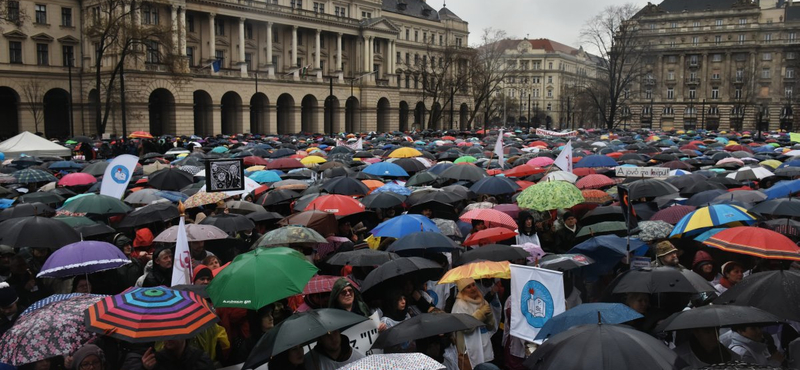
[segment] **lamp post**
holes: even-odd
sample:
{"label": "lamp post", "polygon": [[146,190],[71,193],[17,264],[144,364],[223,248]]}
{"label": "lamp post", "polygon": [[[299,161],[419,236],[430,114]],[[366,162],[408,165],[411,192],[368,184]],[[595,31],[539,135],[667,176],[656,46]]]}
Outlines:
{"label": "lamp post", "polygon": [[69,90],[69,115],[70,133],[70,137],[74,137],[74,130],[73,95],[72,75],[71,70],[74,63],[74,56],[70,54],[68,57],[68,68]]}

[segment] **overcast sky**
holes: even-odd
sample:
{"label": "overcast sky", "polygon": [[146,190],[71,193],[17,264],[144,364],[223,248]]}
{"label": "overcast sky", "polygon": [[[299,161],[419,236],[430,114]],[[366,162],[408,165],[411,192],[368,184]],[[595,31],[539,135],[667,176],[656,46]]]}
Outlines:
{"label": "overcast sky", "polygon": [[[579,38],[579,31],[588,19],[599,13],[604,8],[609,5],[631,2],[642,7],[647,4],[647,0],[462,0],[451,0],[446,2],[448,8],[464,20],[469,22],[470,38],[470,44],[479,43],[484,29],[489,27],[503,29],[511,37],[523,38],[527,35],[531,38],[548,38],[577,48],[581,44]],[[429,5],[437,9],[442,8],[443,0],[427,0]],[[650,0],[658,5],[660,1]]]}

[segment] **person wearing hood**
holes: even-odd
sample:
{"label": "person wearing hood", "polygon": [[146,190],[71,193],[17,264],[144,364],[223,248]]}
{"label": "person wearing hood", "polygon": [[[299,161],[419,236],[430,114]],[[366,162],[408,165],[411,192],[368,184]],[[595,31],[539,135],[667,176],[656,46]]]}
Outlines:
{"label": "person wearing hood", "polygon": [[318,338],[316,346],[304,356],[305,370],[335,370],[365,357],[363,354],[350,347],[349,338],[337,330],[328,333]]}
{"label": "person wearing hood", "polygon": [[492,333],[497,326],[492,307],[484,298],[474,279],[466,278],[457,281],[458,294],[451,313],[462,313],[471,315],[485,324],[471,331],[456,332],[456,348],[458,356],[458,366],[460,370],[471,370],[476,366],[494,359],[491,339]]}
{"label": "person wearing hood", "polygon": [[143,267],[140,259],[134,256],[133,242],[130,238],[120,232],[113,238],[113,244],[116,245],[131,262],[116,269],[115,270],[120,280],[120,286],[129,287],[134,285],[139,277],[143,274]]}
{"label": "person wearing hood", "polygon": [[752,325],[741,325],[732,327],[730,331],[721,336],[721,341],[728,344],[728,348],[734,353],[740,357],[742,362],[766,366],[771,366],[780,367],[784,359],[784,355],[778,351],[771,353],[768,346],[765,342],[765,334],[760,326]]}
{"label": "person wearing hood", "polygon": [[700,250],[695,255],[692,265],[692,271],[701,276],[713,286],[719,283],[720,277],[722,276],[715,271],[715,264],[713,259],[710,254],[704,251]]}
{"label": "person wearing hood", "polygon": [[728,261],[721,267],[722,276],[719,281],[714,287],[719,295],[721,294],[740,282],[744,276],[744,267],[737,262],[733,261]]}
{"label": "person wearing hood", "polygon": [[2,336],[7,330],[11,328],[19,317],[21,311],[18,306],[19,298],[14,287],[3,281],[0,285],[0,336]]}
{"label": "person wearing hood", "polygon": [[142,285],[144,287],[152,287],[161,285],[170,286],[172,281],[173,259],[173,250],[164,246],[159,246],[153,254],[153,264],[152,269],[146,276]]}
{"label": "person wearing hood", "polygon": [[[71,356],[71,366],[67,367],[73,370],[105,370],[107,365],[103,350],[99,347],[93,344],[85,344]],[[69,357],[67,362],[70,362]]]}
{"label": "person wearing hood", "polygon": [[411,317],[408,310],[406,298],[401,290],[397,289],[392,289],[384,296],[380,310],[380,320],[382,325],[379,327],[379,331],[383,331],[390,328]]}
{"label": "person wearing hood", "polygon": [[541,246],[541,244],[536,231],[536,221],[534,216],[529,211],[521,211],[518,216],[517,243],[515,244],[521,245],[527,243],[532,243]]}
{"label": "person wearing hood", "polygon": [[354,287],[351,282],[344,278],[340,278],[334,283],[328,303],[328,307],[346,310],[367,317],[371,314],[368,306],[364,301],[359,290]]}
{"label": "person wearing hood", "polygon": [[193,285],[206,285],[210,284],[210,283],[213,278],[213,274],[211,269],[203,264],[200,264],[194,267],[192,276],[193,278]]}
{"label": "person wearing hood", "polygon": [[580,229],[577,223],[577,219],[572,212],[568,211],[562,215],[562,227],[555,232],[555,237],[556,253],[565,253],[574,246],[575,238]]}

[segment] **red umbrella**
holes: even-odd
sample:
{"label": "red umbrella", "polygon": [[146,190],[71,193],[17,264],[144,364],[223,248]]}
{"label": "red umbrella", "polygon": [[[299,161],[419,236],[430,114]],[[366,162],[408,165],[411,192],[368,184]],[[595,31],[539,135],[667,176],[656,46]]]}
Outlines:
{"label": "red umbrella", "polygon": [[690,213],[696,209],[696,207],[692,206],[677,205],[666,208],[655,213],[650,219],[650,221],[664,221],[672,225],[676,224],[686,215]]}
{"label": "red umbrella", "polygon": [[129,135],[129,138],[151,139],[155,138],[148,132],[142,131],[135,131]]}
{"label": "red umbrella", "polygon": [[282,169],[280,170],[286,169],[305,168],[305,166],[298,160],[294,158],[279,158],[268,162],[266,165],[268,169]]}
{"label": "red umbrella", "polygon": [[332,213],[338,216],[345,216],[365,211],[365,206],[361,203],[353,198],[348,196],[332,194],[330,195],[324,195],[315,199],[307,206],[305,210],[319,210]]}
{"label": "red umbrella", "polygon": [[468,239],[464,241],[463,245],[467,246],[478,245],[483,245],[490,244],[516,237],[517,232],[508,229],[503,227],[492,227],[472,234]]}
{"label": "red umbrella", "polygon": [[517,178],[529,176],[535,174],[542,173],[546,171],[546,169],[539,167],[533,166],[526,164],[525,164],[515,167],[510,170],[504,172],[505,177],[517,177]]}
{"label": "red umbrella", "polygon": [[61,178],[58,182],[58,186],[75,186],[90,185],[96,183],[97,181],[95,177],[87,173],[70,173]]}
{"label": "red umbrella", "polygon": [[261,157],[255,156],[248,156],[243,158],[244,165],[249,166],[262,165],[267,166],[270,162]]}
{"label": "red umbrella", "polygon": [[581,191],[586,203],[603,204],[612,200],[611,195],[601,190],[591,189],[587,189]]}
{"label": "red umbrella", "polygon": [[515,182],[520,186],[519,192],[520,191],[524,190],[531,186],[535,185],[535,182],[520,180]]}
{"label": "red umbrella", "polygon": [[800,261],[800,248],[792,240],[781,234],[771,230],[760,228],[744,226],[739,226],[723,230],[705,241],[704,244],[721,249],[725,251],[749,255],[767,259],[778,259]]}
{"label": "red umbrella", "polygon": [[514,231],[517,227],[517,223],[507,214],[494,209],[474,209],[461,215],[460,220],[469,223],[476,220],[484,221],[487,227],[503,227]]}
{"label": "red umbrella", "polygon": [[582,177],[587,176],[592,174],[596,174],[596,170],[593,168],[583,167],[581,168],[574,168],[573,170],[573,174],[579,177]]}
{"label": "red umbrella", "polygon": [[731,152],[738,151],[744,151],[749,153],[753,153],[752,149],[750,147],[743,145],[730,145],[723,148],[725,149],[723,150]]}
{"label": "red umbrella", "polygon": [[607,176],[599,174],[590,174],[580,179],[576,182],[576,186],[581,190],[586,189],[599,189],[604,187],[611,186],[615,185],[615,181]]}

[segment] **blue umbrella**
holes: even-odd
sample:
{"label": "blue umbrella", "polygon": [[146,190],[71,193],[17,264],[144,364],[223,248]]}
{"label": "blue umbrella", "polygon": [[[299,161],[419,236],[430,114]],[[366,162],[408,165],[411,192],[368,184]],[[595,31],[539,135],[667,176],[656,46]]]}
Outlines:
{"label": "blue umbrella", "polygon": [[615,167],[619,165],[613,158],[603,155],[590,155],[582,158],[574,167],[577,168],[605,167]]}
{"label": "blue umbrella", "polygon": [[726,230],[726,228],[713,228],[706,231],[694,238],[694,240],[699,242],[703,242],[712,237],[716,234],[724,230]]}
{"label": "blue umbrella", "polygon": [[82,165],[72,161],[56,161],[49,165],[48,168],[52,170],[79,170],[83,168],[83,166]]}
{"label": "blue umbrella", "polygon": [[800,167],[800,160],[790,160],[792,161],[788,161],[781,164],[778,168],[793,167]]}
{"label": "blue umbrella", "polygon": [[396,164],[387,162],[377,162],[379,163],[372,164],[363,169],[362,172],[372,175],[379,176],[408,177],[410,175],[400,166]]}
{"label": "blue umbrella", "polygon": [[270,171],[256,171],[249,176],[249,178],[259,183],[273,182],[277,182],[282,180],[279,175],[274,172]]}
{"label": "blue umbrella", "polygon": [[[569,254],[582,254],[595,260],[594,264],[582,268],[588,277],[596,277],[609,272],[626,255],[628,250],[626,238],[621,237],[614,235],[602,235],[590,239],[577,245],[568,251]],[[630,238],[630,251],[637,255],[644,255],[648,249],[647,245],[639,239]]]}
{"label": "blue umbrella", "polygon": [[414,214],[406,214],[388,220],[378,225],[372,230],[372,234],[379,237],[387,237],[400,238],[411,233],[423,231],[432,231],[437,233],[441,232],[434,222],[425,216]]}
{"label": "blue umbrella", "polygon": [[392,182],[373,190],[372,194],[373,193],[377,193],[390,192],[407,196],[412,194],[412,190],[393,182]]}
{"label": "blue umbrella", "polygon": [[160,191],[154,194],[175,203],[179,201],[185,201],[187,200],[189,196],[181,192],[175,191]]}
{"label": "blue umbrella", "polygon": [[597,324],[598,320],[604,324],[619,324],[642,318],[643,316],[626,305],[619,303],[587,303],[579,305],[553,317],[545,322],[544,326],[540,330],[535,339],[535,340],[546,339],[578,325]]}
{"label": "blue umbrella", "polygon": [[88,274],[118,268],[124,265],[131,263],[131,260],[124,255],[121,250],[114,245],[106,242],[94,241],[81,241],[64,246],[57,250],[50,255],[43,265],[36,277],[42,277],[61,278]]}
{"label": "blue umbrella", "polygon": [[449,163],[439,163],[429,168],[427,171],[436,175],[439,175],[446,170],[451,167],[455,164],[447,162]]}
{"label": "blue umbrella", "polygon": [[510,179],[502,176],[489,176],[477,181],[474,185],[470,187],[470,191],[479,194],[499,195],[504,194],[514,194],[520,187],[517,183]]}
{"label": "blue umbrella", "polygon": [[794,193],[800,192],[800,180],[785,180],[777,183],[771,187],[762,191],[768,196],[766,200],[769,200],[786,197]]}
{"label": "blue umbrella", "polygon": [[101,298],[107,295],[88,294],[80,293],[72,293],[70,294],[57,294],[51,295],[34,303],[23,311],[20,316],[24,316],[49,304],[62,301],[77,296],[88,296]]}

